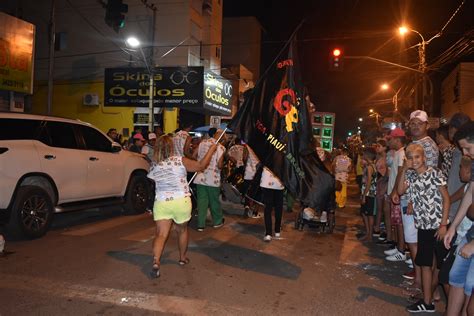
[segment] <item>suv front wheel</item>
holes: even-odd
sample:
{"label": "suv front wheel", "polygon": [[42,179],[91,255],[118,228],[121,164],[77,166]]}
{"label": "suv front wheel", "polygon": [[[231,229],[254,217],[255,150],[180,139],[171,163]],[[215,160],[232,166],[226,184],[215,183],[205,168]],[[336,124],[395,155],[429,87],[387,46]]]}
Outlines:
{"label": "suv front wheel", "polygon": [[147,207],[151,192],[148,178],[144,175],[134,175],[130,180],[125,197],[125,203],[124,207],[127,214],[140,214],[145,212]]}
{"label": "suv front wheel", "polygon": [[12,213],[9,225],[11,226],[11,229],[14,234],[20,236],[24,236],[31,239],[43,236],[48,230],[51,224],[54,210],[54,206],[51,200],[51,198],[45,190],[36,186],[27,185],[19,187],[19,188],[12,206]]}

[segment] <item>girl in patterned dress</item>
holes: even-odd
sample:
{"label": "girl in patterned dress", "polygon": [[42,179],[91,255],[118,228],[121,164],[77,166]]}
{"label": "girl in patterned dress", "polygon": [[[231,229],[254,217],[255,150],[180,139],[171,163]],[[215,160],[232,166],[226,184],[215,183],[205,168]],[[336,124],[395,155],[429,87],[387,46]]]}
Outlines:
{"label": "girl in patterned dress", "polygon": [[417,234],[418,244],[415,260],[415,264],[421,268],[421,279],[422,283],[423,299],[407,307],[407,311],[412,312],[434,312],[435,308],[432,303],[433,293],[432,283],[433,277],[433,271],[436,267],[434,260],[435,258],[435,249],[436,241],[442,239],[446,233],[450,203],[445,178],[439,169],[427,166],[427,159],[425,155],[425,151],[422,145],[412,143],[406,149],[406,154],[407,158],[404,163],[399,183],[397,189],[399,195],[406,193],[413,206],[415,226],[418,230]]}

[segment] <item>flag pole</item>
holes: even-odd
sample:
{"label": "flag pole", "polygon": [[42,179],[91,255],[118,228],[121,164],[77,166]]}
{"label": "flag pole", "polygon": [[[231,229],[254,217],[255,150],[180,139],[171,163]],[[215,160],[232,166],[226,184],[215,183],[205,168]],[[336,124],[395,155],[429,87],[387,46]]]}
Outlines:
{"label": "flag pole", "polygon": [[[216,144],[217,143],[219,143],[219,142],[222,138],[224,134],[225,134],[228,129],[227,127],[226,127],[217,140]],[[189,186],[192,183],[196,176],[198,172],[195,172],[192,177],[188,183]]]}
{"label": "flag pole", "polygon": [[274,60],[272,62],[267,68],[264,73],[260,77],[255,85],[256,86],[258,86],[263,78],[264,78],[278,59],[290,43],[291,41],[295,36],[298,31],[304,23],[305,21],[305,19],[303,19],[298,25],[292,33],[290,37],[287,41],[283,47],[276,56]]}

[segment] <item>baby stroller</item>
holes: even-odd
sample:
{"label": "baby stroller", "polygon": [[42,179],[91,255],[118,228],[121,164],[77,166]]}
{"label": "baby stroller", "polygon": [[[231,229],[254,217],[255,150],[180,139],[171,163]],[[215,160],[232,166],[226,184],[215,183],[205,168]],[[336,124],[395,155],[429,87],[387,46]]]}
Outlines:
{"label": "baby stroller", "polygon": [[301,211],[296,215],[295,225],[295,229],[303,231],[305,225],[311,228],[315,228],[321,232],[332,233],[335,225],[335,216],[334,211],[326,211],[316,212],[313,208],[307,207],[303,207]]}

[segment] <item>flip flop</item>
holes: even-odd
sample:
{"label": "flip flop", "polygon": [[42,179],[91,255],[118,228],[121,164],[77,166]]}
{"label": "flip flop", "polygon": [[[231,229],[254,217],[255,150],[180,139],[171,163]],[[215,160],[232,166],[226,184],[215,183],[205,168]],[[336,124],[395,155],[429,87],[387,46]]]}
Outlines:
{"label": "flip flop", "polygon": [[183,266],[188,264],[190,263],[190,259],[188,258],[183,259],[185,260],[180,260],[178,261],[179,265]]}

